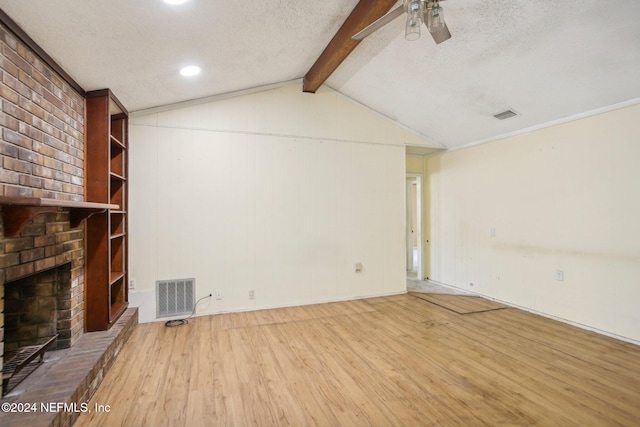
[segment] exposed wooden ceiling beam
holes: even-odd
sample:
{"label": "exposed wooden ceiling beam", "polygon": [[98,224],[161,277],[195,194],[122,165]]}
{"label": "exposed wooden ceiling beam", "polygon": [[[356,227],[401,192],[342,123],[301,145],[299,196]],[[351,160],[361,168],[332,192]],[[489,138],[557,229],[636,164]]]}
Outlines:
{"label": "exposed wooden ceiling beam", "polygon": [[356,47],[361,41],[350,38],[355,34],[381,17],[388,12],[398,0],[360,0],[342,26],[337,32],[305,76],[303,80],[303,92],[315,93],[318,88],[319,88]]}

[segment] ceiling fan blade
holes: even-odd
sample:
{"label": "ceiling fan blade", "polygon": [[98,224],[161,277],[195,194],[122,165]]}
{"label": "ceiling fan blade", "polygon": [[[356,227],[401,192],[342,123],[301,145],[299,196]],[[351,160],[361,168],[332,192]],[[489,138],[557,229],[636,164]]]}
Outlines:
{"label": "ceiling fan blade", "polygon": [[374,22],[353,36],[352,35],[352,39],[357,40],[361,40],[401,15],[404,13],[404,6],[400,5],[395,9],[391,11]]}
{"label": "ceiling fan blade", "polygon": [[432,33],[430,32],[436,44],[439,44],[451,38],[451,34],[448,29],[448,28],[445,23],[444,29],[440,30]]}

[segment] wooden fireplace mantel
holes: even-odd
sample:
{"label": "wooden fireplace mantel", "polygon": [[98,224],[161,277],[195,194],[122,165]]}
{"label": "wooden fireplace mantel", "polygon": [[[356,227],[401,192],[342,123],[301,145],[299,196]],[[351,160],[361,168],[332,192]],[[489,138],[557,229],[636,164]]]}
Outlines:
{"label": "wooden fireplace mantel", "polygon": [[72,229],[78,227],[83,220],[97,213],[103,212],[107,209],[119,209],[118,205],[103,203],[71,201],[45,198],[19,197],[0,196],[0,205],[2,208],[2,214],[5,237],[15,237],[20,233],[25,225],[39,215],[47,213],[57,212],[59,208],[68,208],[70,211],[70,225]]}

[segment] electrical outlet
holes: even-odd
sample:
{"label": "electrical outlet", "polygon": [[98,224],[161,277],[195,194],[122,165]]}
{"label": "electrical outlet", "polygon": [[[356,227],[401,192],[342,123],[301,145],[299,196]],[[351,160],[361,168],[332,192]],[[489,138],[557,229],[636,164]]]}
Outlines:
{"label": "electrical outlet", "polygon": [[135,289],[135,279],[130,279],[129,282],[129,289]]}
{"label": "electrical outlet", "polygon": [[563,281],[564,279],[564,274],[562,270],[556,270],[556,274],[555,276],[557,281]]}
{"label": "electrical outlet", "polygon": [[354,270],[356,273],[361,272],[362,272],[363,267],[361,262],[358,262],[354,263]]}
{"label": "electrical outlet", "polygon": [[255,291],[253,290],[249,290],[249,299],[254,299],[255,297]]}
{"label": "electrical outlet", "polygon": [[216,290],[215,293],[215,299],[217,300],[221,300],[223,298],[222,295],[222,291],[220,290]]}

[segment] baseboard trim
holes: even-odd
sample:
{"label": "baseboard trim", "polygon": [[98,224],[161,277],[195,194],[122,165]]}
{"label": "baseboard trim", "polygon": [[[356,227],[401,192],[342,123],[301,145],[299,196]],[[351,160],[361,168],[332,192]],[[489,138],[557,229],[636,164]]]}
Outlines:
{"label": "baseboard trim", "polygon": [[454,286],[429,279],[426,281],[437,285],[460,291],[467,292],[472,295],[482,297],[487,299],[493,301],[534,314],[557,321],[605,336],[635,345],[640,346],[640,341],[619,335],[606,331],[587,325],[576,322],[530,308],[521,306],[516,304],[486,295],[464,289],[458,288]]}

